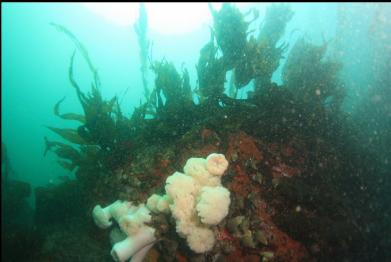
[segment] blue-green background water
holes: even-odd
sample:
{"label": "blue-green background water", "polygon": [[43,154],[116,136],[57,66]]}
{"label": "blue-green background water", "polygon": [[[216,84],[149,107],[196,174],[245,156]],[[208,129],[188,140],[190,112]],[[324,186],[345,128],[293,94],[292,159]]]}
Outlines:
{"label": "blue-green background water", "polygon": [[[43,136],[52,137],[45,125],[52,126],[65,125],[53,115],[53,105],[65,95],[66,101],[62,106],[62,111],[80,111],[81,108],[74,91],[68,80],[68,71],[70,56],[74,49],[73,43],[64,35],[48,24],[54,22],[65,25],[75,33],[87,47],[93,61],[98,68],[104,88],[102,92],[104,97],[123,96],[123,111],[129,115],[143,97],[140,72],[139,49],[133,26],[123,27],[111,23],[87,9],[80,4],[4,4],[2,12],[2,139],[7,145],[11,163],[20,179],[29,181],[34,185],[46,184],[51,179],[56,179],[58,175],[68,174],[55,163],[52,155],[43,158],[44,147]],[[150,37],[155,41],[154,56],[171,58],[178,64],[185,62],[192,70],[198,56],[198,50],[209,37],[209,33],[205,27],[184,35],[163,35],[152,31]],[[83,86],[89,86],[90,74],[81,56],[76,58],[77,78]]]}
{"label": "blue-green background water", "polygon": [[[102,95],[107,98],[118,94],[122,100],[122,108],[128,116],[143,98],[137,37],[132,25],[126,26],[119,26],[100,16],[78,3],[67,4],[63,3],[52,4],[48,3],[4,3],[2,8],[2,141],[6,144],[10,160],[18,179],[25,180],[36,186],[58,181],[58,176],[70,175],[56,164],[53,153],[43,157],[44,147],[43,137],[58,138],[44,126],[58,126],[73,125],[55,117],[52,106],[65,95],[66,99],[62,105],[61,112],[80,112],[81,108],[68,79],[68,71],[70,56],[75,48],[72,42],[64,35],[55,30],[49,23],[53,22],[66,26],[84,43],[94,64],[98,68],[102,83]],[[354,111],[354,106],[365,94],[371,79],[368,73],[372,49],[369,39],[377,6],[368,4],[353,4],[321,3],[317,4],[297,3],[291,5],[295,15],[289,24],[283,39],[291,44],[304,34],[315,43],[321,43],[323,39],[327,41],[340,41],[344,48],[342,58],[345,65],[343,72],[350,93],[345,105],[347,110]],[[178,69],[183,62],[189,70],[192,87],[196,86],[196,74],[195,67],[200,49],[209,39],[210,20],[205,21],[195,30],[180,34],[163,34],[153,29],[149,29],[149,38],[154,42],[153,59],[160,59],[164,57],[174,62]],[[91,76],[85,63],[79,54],[76,58],[76,77],[83,87],[89,87]],[[342,40],[337,34],[338,12],[339,8],[347,8],[350,15]],[[244,11],[254,6],[259,9],[261,19],[267,4],[249,4],[239,6]],[[281,82],[278,70],[274,77],[276,82]],[[239,92],[239,97],[245,97],[246,88]],[[177,22],[186,25],[186,20]],[[150,73],[150,84],[153,79]]]}

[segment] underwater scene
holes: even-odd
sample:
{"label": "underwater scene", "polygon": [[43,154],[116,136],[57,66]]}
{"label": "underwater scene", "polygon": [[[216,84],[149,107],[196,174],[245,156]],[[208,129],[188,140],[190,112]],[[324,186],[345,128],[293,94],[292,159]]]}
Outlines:
{"label": "underwater scene", "polygon": [[116,3],[1,3],[1,66],[1,140],[1,261],[69,261],[73,262],[106,261],[250,262],[267,261],[391,261],[391,3]]}

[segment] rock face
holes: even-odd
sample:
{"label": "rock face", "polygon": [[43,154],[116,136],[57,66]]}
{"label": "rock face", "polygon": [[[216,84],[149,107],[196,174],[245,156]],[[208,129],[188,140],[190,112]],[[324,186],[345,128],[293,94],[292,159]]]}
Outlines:
{"label": "rock face", "polygon": [[[31,194],[31,188],[30,184],[25,182],[11,179],[7,181],[6,185],[2,185],[2,225],[5,226],[6,224],[5,230],[13,225],[23,224],[26,226],[31,226],[32,222],[31,218],[32,212],[31,208],[28,203],[27,199]],[[26,214],[30,214],[27,217]]]}
{"label": "rock face", "polygon": [[[229,163],[228,169],[221,178],[221,185],[229,189],[231,202],[227,215],[219,224],[210,226],[216,240],[214,246],[208,253],[208,256],[218,257],[224,261],[305,261],[320,257],[329,257],[325,250],[338,250],[333,245],[333,234],[322,228],[330,228],[335,231],[337,226],[354,233],[354,228],[349,227],[346,221],[337,216],[338,224],[333,223],[333,211],[335,200],[326,194],[318,194],[328,188],[317,181],[317,174],[312,171],[307,148],[300,141],[293,139],[282,142],[270,142],[242,131],[232,132],[220,131],[200,126],[193,129],[168,147],[153,145],[138,150],[139,157],[133,159],[131,163],[106,176],[101,176],[86,187],[76,182],[69,181],[61,185],[36,189],[37,208],[36,219],[37,224],[48,232],[45,237],[42,257],[47,258],[72,258],[72,254],[79,253],[81,248],[88,250],[89,257],[102,256],[102,260],[111,258],[106,254],[110,246],[107,233],[86,222],[92,220],[86,211],[91,209],[96,202],[105,203],[118,199],[143,203],[154,193],[164,194],[164,182],[170,174],[184,166],[190,157],[206,158],[210,153],[217,152],[225,155]],[[204,256],[191,251],[185,238],[178,235],[172,215],[164,212],[152,215],[151,226],[156,229],[156,238],[166,240],[155,244],[146,259],[169,261],[173,259],[180,261],[187,261]],[[66,229],[62,226],[70,221],[78,221],[78,228]],[[76,239],[83,239],[83,246],[76,246]]]}
{"label": "rock face", "polygon": [[39,187],[35,188],[36,204],[35,223],[39,225],[43,225],[60,224],[68,222],[76,217],[82,217],[85,215],[81,208],[86,204],[82,201],[83,197],[82,187],[75,181],[69,181],[58,185],[49,187]]}
{"label": "rock face", "polygon": [[[186,140],[187,144],[178,143],[182,148],[179,155],[195,155],[199,157],[205,157],[209,154],[216,151],[221,152],[226,156],[229,162],[229,168],[226,175],[222,177],[222,185],[226,186],[231,192],[231,205],[229,213],[222,223],[215,227],[215,236],[217,243],[212,252],[220,255],[224,261],[256,261],[262,260],[291,261],[302,261],[309,257],[306,247],[274,222],[274,217],[279,215],[274,206],[274,202],[269,200],[277,186],[272,181],[278,179],[279,183],[299,176],[304,164],[303,157],[299,156],[291,144],[282,145],[266,143],[243,132],[232,133],[221,136],[211,129],[194,130],[192,134],[187,134],[193,140]],[[178,257],[192,258],[195,254],[181,248],[176,251]],[[179,163],[185,162],[182,159]],[[253,254],[249,256],[245,254]]]}
{"label": "rock face", "polygon": [[7,261],[12,258],[16,261],[25,259],[26,257],[35,258],[40,249],[42,238],[40,234],[33,228],[33,221],[34,211],[26,199],[31,195],[31,185],[25,182],[11,179],[7,179],[6,184],[2,180],[2,206],[1,204],[2,213],[1,221],[2,227],[2,260]]}

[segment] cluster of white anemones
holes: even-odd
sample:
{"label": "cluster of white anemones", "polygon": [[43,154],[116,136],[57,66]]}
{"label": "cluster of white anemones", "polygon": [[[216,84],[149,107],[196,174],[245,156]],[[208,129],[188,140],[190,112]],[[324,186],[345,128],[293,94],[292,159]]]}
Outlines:
{"label": "cluster of white anemones", "polygon": [[132,262],[141,262],[149,250],[153,245],[154,241],[156,240],[154,235],[155,229],[144,224],[151,221],[151,217],[149,209],[143,204],[134,207],[131,202],[118,200],[103,209],[99,204],[93,210],[93,217],[95,224],[101,228],[109,228],[112,224],[111,219],[114,219],[118,224],[122,232],[128,236],[114,244],[111,253],[112,256],[115,261],[125,261],[132,257]]}
{"label": "cluster of white anemones", "polygon": [[229,165],[224,155],[214,153],[205,158],[190,158],[184,168],[184,173],[176,172],[167,178],[165,188],[166,194],[162,196],[154,194],[148,199],[146,207],[144,205],[134,206],[129,202],[123,201],[117,201],[105,208],[98,205],[93,209],[93,217],[96,225],[102,228],[109,228],[112,224],[111,218],[117,221],[121,229],[128,237],[114,244],[111,254],[116,261],[124,261],[132,257],[132,262],[142,260],[155,241],[154,232],[156,230],[144,224],[151,221],[150,211],[157,213],[171,213],[176,221],[176,230],[180,236],[186,238],[188,245],[194,252],[201,253],[211,250],[215,242],[215,236],[210,226],[219,224],[228,213],[230,202],[230,192],[221,185],[221,177]]}
{"label": "cluster of white anemones", "polygon": [[160,196],[155,194],[150,197],[147,202],[147,207],[153,212],[170,212],[176,221],[176,230],[180,236],[185,237],[190,248],[197,253],[203,253],[213,248],[215,241],[215,236],[209,226],[218,224],[228,213],[230,201],[230,193],[226,188],[221,185],[221,178],[228,166],[228,162],[222,154],[213,153],[206,158],[190,158],[187,162],[184,168],[184,173],[176,172],[167,178],[165,187],[166,195]]}

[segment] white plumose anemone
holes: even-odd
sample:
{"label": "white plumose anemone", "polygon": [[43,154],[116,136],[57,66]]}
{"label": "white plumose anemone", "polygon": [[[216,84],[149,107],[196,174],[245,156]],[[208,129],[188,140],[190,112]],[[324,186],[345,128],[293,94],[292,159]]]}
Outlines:
{"label": "white plumose anemone", "polygon": [[228,166],[228,162],[223,154],[211,153],[206,159],[206,168],[210,174],[217,176],[222,176],[226,170]]}
{"label": "white plumose anemone", "polygon": [[212,249],[215,243],[215,238],[212,230],[208,228],[200,227],[196,227],[187,237],[187,242],[189,246],[194,252],[199,253],[203,253]]}
{"label": "white plumose anemone", "polygon": [[120,261],[122,262],[127,260],[132,256],[132,262],[140,261],[141,262],[149,249],[153,246],[152,245],[156,239],[154,235],[155,229],[150,227],[146,226],[140,229],[137,233],[138,234],[130,235],[122,241],[116,243],[113,247],[111,251],[112,258],[116,261]]}
{"label": "white plumose anemone", "polygon": [[93,210],[93,218],[96,225],[100,228],[104,229],[110,227],[112,224],[111,217],[112,217],[108,209],[109,209],[108,207],[104,208],[103,209],[100,205],[96,205]]}
{"label": "white plumose anemone", "polygon": [[[211,154],[206,159],[202,158],[192,158],[188,159],[184,168],[184,174],[177,172],[167,178],[165,188],[167,196],[169,200],[169,208],[176,221],[176,231],[182,237],[186,238],[188,245],[194,252],[201,253],[208,251],[213,248],[215,241],[215,237],[212,230],[208,226],[213,225],[217,225],[228,213],[230,202],[230,194],[228,190],[221,185],[221,178],[228,166],[228,162],[222,154]],[[148,204],[155,210],[162,197],[153,195],[148,200]]]}
{"label": "white plumose anemone", "polygon": [[115,261],[125,261],[132,257],[131,262],[142,262],[149,249],[150,249],[156,239],[154,235],[155,229],[144,224],[151,221],[150,210],[143,204],[136,206],[132,205],[131,202],[117,200],[106,208],[102,208],[99,204],[93,209],[93,217],[96,225],[102,228],[106,228],[112,225],[111,218],[115,219],[118,223],[122,232],[126,235],[125,239],[121,234],[116,233],[115,239],[113,239],[114,244],[111,253],[112,256]]}
{"label": "white plumose anemone", "polygon": [[150,211],[156,213],[169,211],[176,221],[176,230],[181,237],[185,238],[190,248],[197,253],[202,253],[211,250],[215,243],[215,237],[213,231],[208,227],[219,224],[228,213],[230,202],[230,192],[221,185],[221,178],[228,166],[228,162],[223,154],[212,153],[206,158],[189,158],[184,168],[184,173],[176,172],[167,178],[165,188],[166,194],[162,196],[154,194],[148,198],[146,205],[133,206],[129,201],[117,201],[104,209],[98,204],[93,211],[93,217],[96,225],[103,229],[112,226],[111,218],[115,219],[118,223],[122,232],[126,233],[126,238],[120,240],[118,236],[125,237],[117,234],[111,254],[115,261],[124,261],[132,257],[131,262],[141,262],[156,240],[154,235],[155,229],[145,224],[151,221]]}
{"label": "white plumose anemone", "polygon": [[100,205],[96,205],[93,210],[93,217],[95,224],[99,227],[104,229],[109,227],[113,224],[112,223],[111,219],[113,218],[117,221],[118,221],[120,217],[128,213],[133,205],[130,202],[117,200],[108,206],[104,208],[103,209]]}
{"label": "white plumose anemone", "polygon": [[216,187],[203,187],[200,193],[198,202],[196,206],[197,211],[202,223],[210,225],[216,225],[221,222],[222,219],[228,214],[230,201],[230,192],[225,188],[221,186]]}

